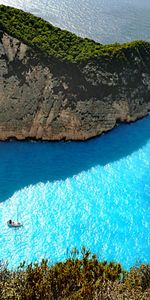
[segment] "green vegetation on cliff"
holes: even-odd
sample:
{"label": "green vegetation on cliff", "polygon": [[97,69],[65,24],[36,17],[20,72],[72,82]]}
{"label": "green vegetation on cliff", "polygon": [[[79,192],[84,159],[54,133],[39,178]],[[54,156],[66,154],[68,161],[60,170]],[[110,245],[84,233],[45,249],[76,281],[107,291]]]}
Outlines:
{"label": "green vegetation on cliff", "polygon": [[79,300],[83,299],[88,300],[109,300],[107,299],[116,300],[127,300],[131,299],[138,300],[149,300],[150,284],[150,269],[149,265],[142,265],[138,267],[131,268],[129,272],[126,272],[122,269],[120,264],[115,263],[99,262],[96,255],[92,255],[83,246],[80,257],[76,248],[71,252],[71,256],[64,262],[57,263],[53,266],[49,266],[47,260],[44,260],[40,263],[31,264],[27,266],[23,263],[18,267],[17,271],[12,271],[8,270],[7,266],[0,261],[0,290],[1,300],[7,300],[11,299],[18,300],[74,300]]}
{"label": "green vegetation on cliff", "polygon": [[126,60],[130,52],[147,53],[150,55],[150,43],[143,41],[136,41],[124,44],[120,44],[104,45],[97,43],[87,38],[83,38],[76,36],[76,35],[65,30],[62,30],[54,26],[40,18],[36,17],[31,14],[18,9],[2,5],[0,5],[0,30],[4,31],[20,40],[29,45],[41,50],[49,56],[57,58],[61,60],[65,60],[74,62],[86,60],[90,58],[100,58],[104,57],[109,60],[114,57],[117,57],[122,60]]}

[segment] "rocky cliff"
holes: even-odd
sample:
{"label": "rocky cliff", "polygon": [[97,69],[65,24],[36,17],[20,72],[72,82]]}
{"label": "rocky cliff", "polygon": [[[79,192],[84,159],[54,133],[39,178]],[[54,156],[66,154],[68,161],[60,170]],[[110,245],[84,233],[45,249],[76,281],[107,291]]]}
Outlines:
{"label": "rocky cliff", "polygon": [[119,122],[128,122],[133,121],[146,115],[150,110],[150,52],[146,50],[136,51],[128,51],[126,54],[126,63],[121,63],[115,58],[108,62],[106,58],[90,59],[85,62],[73,63],[42,55],[41,52],[2,31],[1,32],[0,55],[0,139],[4,140],[12,138],[23,139],[62,140],[84,140],[98,135],[111,129]]}

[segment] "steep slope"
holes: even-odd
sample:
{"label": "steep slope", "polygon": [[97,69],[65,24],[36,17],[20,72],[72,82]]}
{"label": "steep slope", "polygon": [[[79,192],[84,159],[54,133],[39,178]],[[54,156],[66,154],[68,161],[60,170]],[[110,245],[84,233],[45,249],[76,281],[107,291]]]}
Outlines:
{"label": "steep slope", "polygon": [[[150,43],[140,41],[122,45],[110,45],[105,47],[87,39],[82,39],[77,37],[78,43],[74,36],[74,46],[76,50],[71,57],[70,47],[63,52],[59,48],[53,53],[50,42],[46,49],[40,42],[37,35],[38,44],[33,44],[31,40],[20,35],[21,32],[13,30],[19,25],[14,26],[20,12],[26,15],[25,26],[29,15],[36,21],[45,22],[40,19],[16,9],[8,8],[4,6],[0,6],[2,18],[0,24],[1,28],[0,35],[1,40],[0,47],[0,139],[3,140],[11,138],[24,139],[29,138],[33,139],[54,140],[66,139],[67,140],[82,140],[90,138],[100,134],[113,128],[117,122],[128,122],[133,121],[146,115],[150,110]],[[57,29],[61,37],[61,32],[65,32],[65,39],[71,38],[72,34]],[[9,20],[5,18],[5,13],[11,10],[14,10]],[[82,47],[77,51],[76,46],[83,43]],[[86,56],[86,49],[89,49],[90,44],[90,52]],[[52,31],[53,26],[49,25]],[[69,41],[67,47],[69,47]]]}

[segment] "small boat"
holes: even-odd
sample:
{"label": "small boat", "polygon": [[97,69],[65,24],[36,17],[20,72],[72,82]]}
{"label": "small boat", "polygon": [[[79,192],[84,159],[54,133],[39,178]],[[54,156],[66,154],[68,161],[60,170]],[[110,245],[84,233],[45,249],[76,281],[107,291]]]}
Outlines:
{"label": "small boat", "polygon": [[21,227],[24,225],[19,222],[15,222],[11,220],[10,220],[8,221],[7,222],[8,227],[15,228]]}

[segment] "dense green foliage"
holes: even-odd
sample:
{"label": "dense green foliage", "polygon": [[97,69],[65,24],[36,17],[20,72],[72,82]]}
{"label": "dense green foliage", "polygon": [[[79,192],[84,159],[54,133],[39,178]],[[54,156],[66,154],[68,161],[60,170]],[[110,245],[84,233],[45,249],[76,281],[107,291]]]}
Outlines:
{"label": "dense green foliage", "polygon": [[27,266],[23,263],[18,267],[17,271],[10,271],[5,264],[0,263],[0,290],[1,300],[6,300],[10,299],[19,300],[34,300],[38,299],[43,300],[78,300],[82,299],[89,300],[104,300],[108,299],[115,300],[120,299],[129,300],[148,300],[150,291],[150,266],[146,265],[142,265],[138,267],[133,268],[128,272],[123,271],[120,264],[115,263],[99,262],[95,254],[93,255],[83,247],[80,256],[76,248],[71,252],[71,256],[65,262],[61,262],[49,267],[47,260],[42,260],[41,264],[35,263]]}
{"label": "dense green foliage", "polygon": [[24,12],[18,9],[13,8],[2,5],[0,5],[0,29],[15,37],[31,46],[35,47],[47,54],[51,57],[55,57],[60,59],[74,62],[86,60],[90,58],[101,58],[112,59],[112,57],[117,57],[122,60],[125,60],[128,53],[135,51],[140,52],[144,50],[144,53],[147,52],[150,54],[150,43],[142,41],[136,41],[124,44],[117,44],[103,45],[95,42],[87,38],[83,38],[76,36],[76,35],[65,30],[62,30],[58,28],[53,26],[49,23],[40,18],[36,17],[29,13]]}

